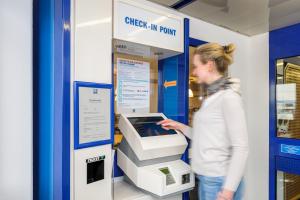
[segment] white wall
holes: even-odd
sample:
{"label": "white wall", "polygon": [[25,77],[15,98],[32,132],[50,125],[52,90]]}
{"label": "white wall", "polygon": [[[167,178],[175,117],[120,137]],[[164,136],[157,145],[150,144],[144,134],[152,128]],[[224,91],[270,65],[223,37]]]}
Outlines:
{"label": "white wall", "polygon": [[0,0],[0,94],[0,200],[32,200],[32,0]]}
{"label": "white wall", "polygon": [[[72,37],[71,42],[71,85],[74,85],[73,81],[78,81],[110,84],[112,81],[112,25],[112,0],[92,0],[88,1],[84,0],[72,0],[71,25],[72,23],[71,33]],[[108,200],[112,199],[111,170],[107,169],[112,169],[111,160],[112,154],[111,150],[112,148],[111,144],[74,150],[74,131],[73,127],[74,117],[74,107],[73,105],[74,99],[72,97],[70,102],[71,112],[71,136],[70,140],[71,144],[70,148],[71,154],[71,199],[81,200],[90,199],[88,200],[103,199]],[[84,184],[86,180],[86,159],[104,155],[106,160],[105,162],[104,179],[88,185]],[[71,97],[73,96],[73,87],[71,87]],[[110,135],[110,133],[105,134]]]}
{"label": "white wall", "polygon": [[247,191],[247,199],[250,200],[255,199],[268,200],[268,185],[269,161],[268,157],[269,151],[269,78],[269,33],[258,35],[250,38],[250,52],[249,59],[250,66],[247,67],[247,112],[248,122],[249,138],[250,150],[248,166],[246,178],[248,184]]}
{"label": "white wall", "polygon": [[112,0],[93,0],[89,1],[81,0],[73,0],[74,7],[73,12],[74,16],[73,20],[74,26],[72,30],[74,37],[74,44],[72,50],[74,50],[74,70],[74,80],[99,83],[111,83],[112,74],[111,59],[112,55],[111,51],[112,47]]}
{"label": "white wall", "polygon": [[245,81],[247,76],[248,75],[244,73],[248,66],[249,44],[249,37],[240,34],[218,26],[207,23],[198,19],[192,18],[194,17],[190,17],[190,37],[198,39],[209,42],[216,42],[225,45],[233,42],[236,46],[236,50],[234,53],[234,63],[229,67],[229,72],[232,77],[236,77],[241,79],[242,93],[246,93],[246,85]]}

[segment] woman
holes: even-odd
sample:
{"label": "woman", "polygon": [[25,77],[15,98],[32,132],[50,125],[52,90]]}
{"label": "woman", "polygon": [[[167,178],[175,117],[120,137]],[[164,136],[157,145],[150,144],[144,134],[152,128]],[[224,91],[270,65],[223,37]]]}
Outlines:
{"label": "woman", "polygon": [[243,195],[243,182],[242,180],[248,154],[248,140],[245,116],[239,89],[239,83],[225,76],[228,67],[233,61],[232,55],[235,48],[233,44],[224,46],[214,43],[207,43],[196,48],[193,60],[193,75],[197,77],[197,82],[206,86],[207,95],[199,111],[194,114],[193,125],[193,129],[181,123],[168,119],[159,122],[164,129],[174,129],[181,132],[192,140],[192,168],[196,174],[200,182],[199,187],[199,196],[200,200],[241,200]]}

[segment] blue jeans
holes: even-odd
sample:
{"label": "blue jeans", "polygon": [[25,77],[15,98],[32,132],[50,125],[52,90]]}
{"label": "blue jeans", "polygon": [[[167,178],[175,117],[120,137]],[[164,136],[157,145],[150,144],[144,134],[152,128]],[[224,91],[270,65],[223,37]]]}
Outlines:
{"label": "blue jeans", "polygon": [[[199,179],[198,192],[198,199],[201,200],[216,200],[218,194],[221,190],[224,183],[225,177],[209,177],[205,176],[197,175],[198,181]],[[233,200],[241,200],[243,199],[244,189],[244,181],[241,181],[236,192],[235,192]]]}

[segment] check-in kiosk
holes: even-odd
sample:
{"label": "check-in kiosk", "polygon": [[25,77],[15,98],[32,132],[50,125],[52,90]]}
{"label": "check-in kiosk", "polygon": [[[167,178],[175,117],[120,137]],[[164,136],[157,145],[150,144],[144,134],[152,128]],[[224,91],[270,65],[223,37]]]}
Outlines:
{"label": "check-in kiosk", "polygon": [[[188,120],[189,32],[189,20],[178,12],[146,0],[98,0],[88,1],[80,0],[54,1],[48,0],[35,4],[36,23],[38,40],[35,46],[40,54],[34,73],[37,87],[36,106],[37,122],[36,151],[36,181],[37,188],[36,199],[105,200],[157,200],[155,196],[165,197],[169,200],[188,200],[188,193],[180,194],[192,188],[194,183],[194,177],[188,165],[187,141],[184,136],[174,131],[165,131],[154,124],[166,116],[159,114],[143,114],[147,113],[164,113],[167,117],[187,124]],[[127,179],[133,184],[123,181],[123,176]]]}
{"label": "check-in kiosk", "polygon": [[189,60],[188,51],[188,20],[173,10],[167,9],[147,1],[114,0],[113,33],[113,65],[115,93],[115,120],[114,147],[116,151],[113,172],[113,187],[114,193],[113,200],[156,200],[162,198],[166,200],[185,200],[189,199],[188,191],[194,187],[194,176],[188,163],[187,152],[188,143],[184,135],[173,130],[167,131],[155,124],[167,117],[184,123],[188,123],[188,64]]}
{"label": "check-in kiosk", "polygon": [[118,166],[124,171],[126,179],[137,187],[158,197],[164,197],[179,194],[194,188],[194,175],[191,170],[191,167],[180,159],[182,155],[185,151],[188,143],[183,135],[174,130],[166,130],[156,123],[167,118],[161,113],[149,113],[147,114],[121,114],[119,122],[119,127],[122,132],[124,137],[118,149]]}

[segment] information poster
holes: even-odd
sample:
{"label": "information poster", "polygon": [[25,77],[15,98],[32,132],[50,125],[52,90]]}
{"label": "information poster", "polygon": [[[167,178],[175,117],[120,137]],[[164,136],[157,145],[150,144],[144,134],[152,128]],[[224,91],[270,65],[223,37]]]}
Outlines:
{"label": "information poster", "polygon": [[293,120],[296,107],[296,84],[292,83],[290,84],[280,84],[276,85],[276,89],[277,113],[277,119],[289,120]]}
{"label": "information poster", "polygon": [[111,101],[110,103],[111,93],[110,89],[87,87],[79,87],[79,144],[81,144],[101,141],[110,139],[111,127],[111,117],[110,109]]}
{"label": "information poster", "polygon": [[139,61],[119,58],[117,61],[117,92],[116,90],[117,96],[117,113],[142,113],[146,112],[146,113],[150,112],[150,63],[146,62]]}

